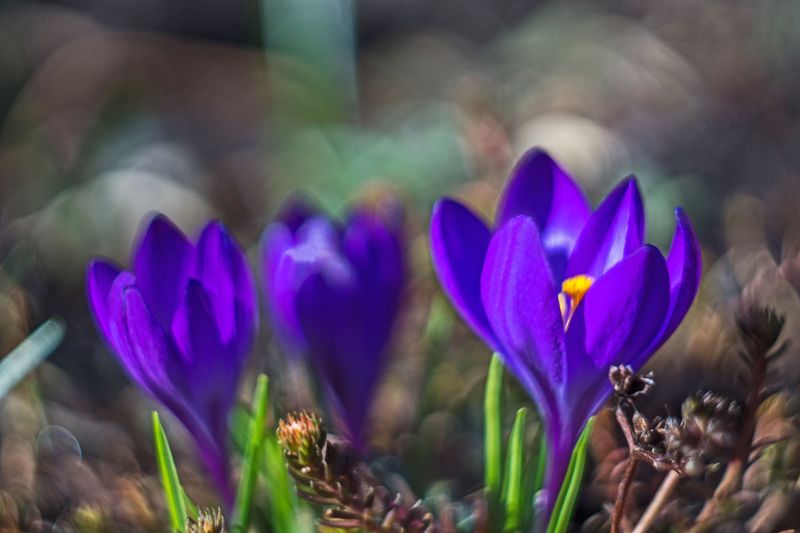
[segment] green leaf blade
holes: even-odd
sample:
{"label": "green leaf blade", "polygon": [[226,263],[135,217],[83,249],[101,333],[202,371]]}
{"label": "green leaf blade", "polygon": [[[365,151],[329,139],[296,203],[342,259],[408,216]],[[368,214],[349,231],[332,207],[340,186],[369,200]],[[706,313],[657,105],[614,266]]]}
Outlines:
{"label": "green leaf blade", "polygon": [[525,460],[525,442],[524,444],[527,413],[527,409],[521,407],[516,414],[508,444],[501,502],[504,510],[504,532],[513,532],[518,531],[522,528],[523,514],[522,498],[523,488],[522,483]]}
{"label": "green leaf blade", "polygon": [[572,454],[564,481],[559,492],[558,498],[552,512],[546,533],[564,533],[568,530],[581,488],[586,459],[586,449],[595,420],[593,416],[586,424],[577,442]]}
{"label": "green leaf blade", "polygon": [[302,531],[302,528],[298,529],[302,518],[293,481],[288,472],[281,448],[273,432],[265,440],[264,450],[266,466],[264,470],[268,478],[269,506],[269,515],[274,531]]}
{"label": "green leaf blade", "polygon": [[268,377],[262,373],[258,377],[253,400],[252,414],[245,451],[242,461],[241,474],[234,505],[234,517],[232,531],[243,532],[249,527],[253,494],[257,479],[264,447],[264,440],[266,433],[266,421],[268,402]]}
{"label": "green leaf blade", "polygon": [[502,449],[502,431],[501,422],[502,416],[501,399],[503,372],[503,365],[499,356],[495,353],[492,357],[488,372],[484,397],[484,442],[485,492],[491,509],[496,508],[501,489]]}
{"label": "green leaf blade", "polygon": [[157,412],[152,411],[152,421],[157,462],[164,494],[173,531],[184,531],[188,517],[184,491],[180,483],[176,467],[167,438]]}

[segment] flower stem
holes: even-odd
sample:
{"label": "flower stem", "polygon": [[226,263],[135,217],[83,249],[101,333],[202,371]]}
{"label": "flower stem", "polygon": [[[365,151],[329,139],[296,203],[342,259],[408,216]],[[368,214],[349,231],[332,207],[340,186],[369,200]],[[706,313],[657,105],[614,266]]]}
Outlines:
{"label": "flower stem", "polygon": [[667,502],[672,492],[680,479],[680,475],[675,470],[671,470],[661,484],[656,494],[643,515],[635,527],[632,533],[645,533],[649,528],[657,517],[661,510]]}
{"label": "flower stem", "polygon": [[620,529],[620,525],[624,515],[624,511],[628,493],[639,461],[639,458],[634,455],[630,455],[628,459],[625,471],[622,479],[618,487],[618,491],[612,516],[611,525],[611,533],[619,533]]}
{"label": "flower stem", "polygon": [[620,525],[624,515],[626,500],[639,460],[636,450],[636,445],[631,429],[624,411],[622,407],[618,406],[614,413],[619,426],[622,430],[629,449],[629,455],[625,471],[619,485],[611,522],[611,533],[619,533],[620,529]]}

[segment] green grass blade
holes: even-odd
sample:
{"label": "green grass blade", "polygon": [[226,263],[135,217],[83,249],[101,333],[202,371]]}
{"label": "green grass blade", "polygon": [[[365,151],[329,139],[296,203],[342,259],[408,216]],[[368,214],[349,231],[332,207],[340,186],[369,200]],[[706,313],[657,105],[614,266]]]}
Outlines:
{"label": "green grass blade", "polygon": [[532,523],[534,523],[535,511],[534,499],[537,492],[542,488],[544,480],[544,475],[546,467],[546,441],[543,428],[539,422],[534,440],[535,444],[535,453],[529,456],[526,462],[525,472],[523,480],[522,509],[522,522],[523,530],[529,530]]}
{"label": "green grass blade", "polygon": [[492,357],[488,372],[484,397],[484,450],[485,476],[484,480],[486,496],[490,507],[490,513],[496,509],[501,488],[502,448],[502,433],[501,422],[502,416],[501,399],[503,372],[503,365],[499,356],[495,353]]}
{"label": "green grass blade", "polygon": [[266,421],[268,398],[268,379],[266,375],[262,374],[258,376],[253,402],[253,413],[249,426],[249,433],[244,455],[242,461],[241,475],[234,505],[234,517],[232,531],[237,532],[245,532],[250,525],[250,513],[254,489],[257,479],[264,448],[263,444],[266,433]]}
{"label": "green grass blade", "polygon": [[234,452],[242,457],[246,451],[249,435],[250,424],[252,417],[248,409],[241,406],[235,406],[232,410],[229,419],[229,427],[232,446]]}
{"label": "green grass blade", "polygon": [[184,488],[183,493],[183,498],[186,506],[188,517],[192,519],[197,519],[199,515],[199,509],[197,505],[190,499]]}
{"label": "green grass blade", "polygon": [[539,447],[537,453],[537,460],[535,473],[534,490],[533,489],[534,494],[543,489],[547,463],[547,440],[543,429],[540,438]]}
{"label": "green grass blade", "polygon": [[501,501],[504,512],[504,522],[503,531],[508,532],[520,531],[522,524],[522,475],[525,462],[525,434],[527,409],[521,408],[517,411],[509,439],[507,451]]}
{"label": "green grass blade", "polygon": [[586,448],[595,420],[593,416],[588,421],[579,438],[573,451],[565,478],[561,488],[547,528],[547,533],[565,533],[569,527],[580,490],[586,461]]}
{"label": "green grass blade", "polygon": [[269,506],[269,515],[273,531],[303,531],[299,523],[302,517],[300,511],[293,481],[289,476],[282,450],[275,436],[272,432],[265,441],[265,472],[268,478]]}
{"label": "green grass blade", "polygon": [[187,510],[184,498],[185,494],[180,482],[175,464],[166,435],[162,426],[157,411],[152,411],[152,418],[156,455],[159,472],[173,531],[184,531],[187,520]]}

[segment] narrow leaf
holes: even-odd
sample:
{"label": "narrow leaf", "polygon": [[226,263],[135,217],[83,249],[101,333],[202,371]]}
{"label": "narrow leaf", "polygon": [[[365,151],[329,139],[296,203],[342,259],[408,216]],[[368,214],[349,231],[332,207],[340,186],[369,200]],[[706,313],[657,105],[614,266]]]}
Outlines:
{"label": "narrow leaf", "polygon": [[535,511],[534,498],[543,485],[546,466],[546,442],[542,426],[538,423],[537,432],[534,439],[535,445],[535,453],[526,460],[525,472],[523,476],[522,513],[522,522],[523,530],[530,530],[530,525],[534,523]]}
{"label": "narrow leaf", "polygon": [[234,518],[232,531],[241,532],[246,531],[250,523],[250,513],[254,488],[256,484],[262,456],[264,439],[266,432],[266,420],[268,397],[268,377],[262,373],[258,377],[253,400],[252,417],[250,421],[249,433],[244,456],[242,460],[241,475],[234,505]]}
{"label": "narrow leaf", "polygon": [[197,505],[190,499],[184,488],[183,493],[183,497],[187,510],[188,517],[192,519],[197,519],[199,515],[199,509]]}
{"label": "narrow leaf", "polygon": [[573,451],[565,478],[561,488],[547,528],[547,533],[564,533],[568,530],[581,487],[586,460],[586,448],[595,420],[593,416],[588,421],[579,438]]}
{"label": "narrow leaf", "polygon": [[503,491],[501,500],[505,515],[503,531],[510,532],[520,531],[522,524],[522,473],[525,460],[525,448],[524,443],[527,409],[521,408],[517,411],[509,439],[506,457],[505,470],[503,482]]}
{"label": "narrow leaf", "polygon": [[497,500],[500,495],[501,483],[502,453],[502,435],[501,420],[502,416],[501,399],[503,372],[503,365],[499,356],[495,353],[492,357],[488,372],[484,397],[484,434],[485,492],[491,509],[497,507]]}
{"label": "narrow leaf", "polygon": [[299,526],[302,516],[298,504],[295,487],[287,469],[282,450],[274,433],[270,433],[265,440],[264,450],[266,462],[265,472],[268,480],[269,502],[269,515],[273,531],[303,531]]}
{"label": "narrow leaf", "polygon": [[229,423],[230,435],[233,449],[238,455],[243,456],[246,450],[249,437],[249,431],[252,417],[248,409],[241,406],[235,406],[232,410],[229,419]]}
{"label": "narrow leaf", "polygon": [[547,441],[543,431],[540,439],[539,448],[537,454],[537,461],[535,473],[534,494],[543,489],[547,463]]}
{"label": "narrow leaf", "polygon": [[177,471],[167,438],[162,426],[157,411],[152,411],[152,419],[156,456],[163,489],[173,531],[184,531],[187,520],[187,512],[185,500],[185,493],[180,483]]}

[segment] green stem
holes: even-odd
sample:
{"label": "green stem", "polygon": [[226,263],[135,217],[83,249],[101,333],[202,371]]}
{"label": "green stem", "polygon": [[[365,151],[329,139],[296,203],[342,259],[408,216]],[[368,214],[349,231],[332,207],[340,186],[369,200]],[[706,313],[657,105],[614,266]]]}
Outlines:
{"label": "green stem", "polygon": [[502,361],[498,355],[494,353],[489,367],[484,398],[484,419],[485,423],[484,432],[485,492],[491,509],[496,509],[501,487],[501,479],[502,457],[501,400],[503,369]]}

